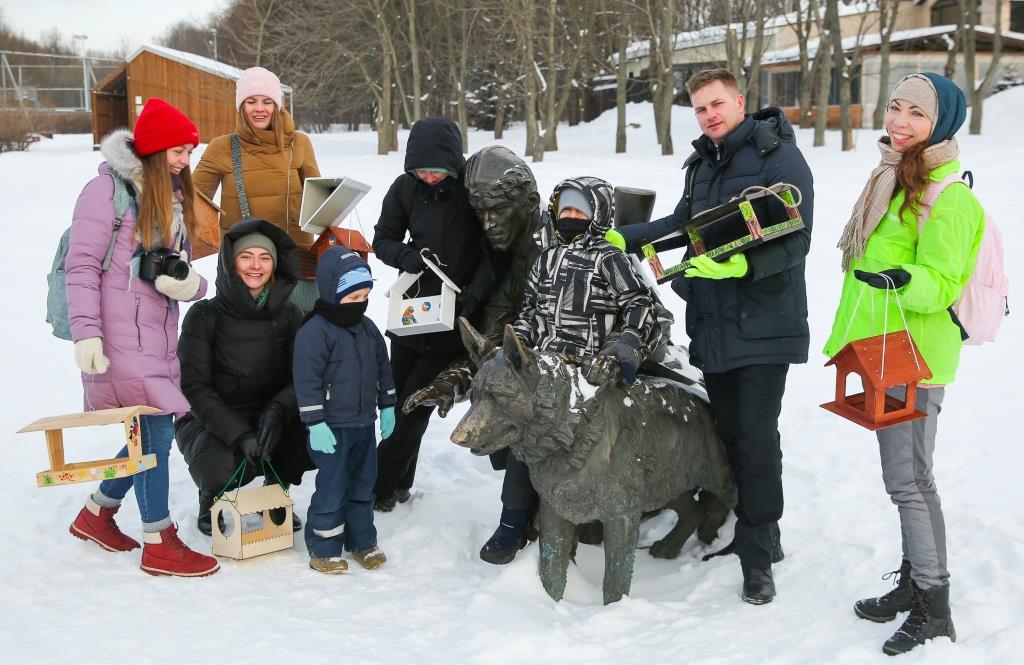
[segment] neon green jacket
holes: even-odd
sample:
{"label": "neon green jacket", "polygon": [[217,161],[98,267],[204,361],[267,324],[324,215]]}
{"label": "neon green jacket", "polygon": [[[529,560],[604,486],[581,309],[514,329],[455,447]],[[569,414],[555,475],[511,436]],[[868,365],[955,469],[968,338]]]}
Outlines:
{"label": "neon green jacket", "polygon": [[[932,378],[922,383],[941,385],[954,381],[962,344],[959,331],[946,309],[956,301],[973,270],[980,245],[984,226],[984,210],[968,187],[954,184],[947,187],[936,200],[931,216],[919,233],[916,216],[909,210],[903,212],[902,220],[896,215],[905,197],[902,189],[893,197],[884,218],[869,238],[863,257],[854,260],[849,271],[845,274],[841,296],[831,334],[823,350],[831,358],[850,341],[905,329],[894,297],[889,291],[888,314],[885,318],[886,291],[873,288],[854,278],[854,269],[876,272],[890,268],[902,268],[911,274],[911,281],[898,291],[911,337],[918,346],[932,374]],[[960,169],[959,159],[934,168],[929,174],[931,181],[939,181]]]}

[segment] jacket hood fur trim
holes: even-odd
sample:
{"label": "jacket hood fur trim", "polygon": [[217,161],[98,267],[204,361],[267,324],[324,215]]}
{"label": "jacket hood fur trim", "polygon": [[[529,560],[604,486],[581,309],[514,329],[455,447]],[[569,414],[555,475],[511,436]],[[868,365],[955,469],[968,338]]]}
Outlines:
{"label": "jacket hood fur trim", "polygon": [[123,178],[135,184],[138,191],[141,191],[141,185],[143,181],[143,167],[141,159],[135,154],[133,146],[133,133],[128,129],[121,128],[113,131],[101,140],[100,151],[110,168]]}

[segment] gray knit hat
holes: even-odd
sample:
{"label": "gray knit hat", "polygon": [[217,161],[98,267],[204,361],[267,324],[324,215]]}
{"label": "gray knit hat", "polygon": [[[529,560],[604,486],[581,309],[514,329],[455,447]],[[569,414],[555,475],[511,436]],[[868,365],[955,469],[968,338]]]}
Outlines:
{"label": "gray knit hat", "polygon": [[588,219],[592,219],[594,213],[590,202],[582,191],[571,187],[565,187],[559,194],[557,206],[558,217],[561,217],[561,212],[567,208],[574,208],[586,214]]}
{"label": "gray knit hat", "polygon": [[278,261],[277,252],[277,247],[271,239],[262,233],[257,232],[253,232],[242,237],[235,241],[233,247],[233,259],[237,257],[243,251],[256,247],[264,249],[271,254],[275,267]]}
{"label": "gray knit hat", "polygon": [[916,73],[905,76],[894,87],[889,98],[889,103],[897,99],[906,101],[920,108],[923,112],[934,125],[938,119],[938,95],[932,82],[926,77],[921,74]]}

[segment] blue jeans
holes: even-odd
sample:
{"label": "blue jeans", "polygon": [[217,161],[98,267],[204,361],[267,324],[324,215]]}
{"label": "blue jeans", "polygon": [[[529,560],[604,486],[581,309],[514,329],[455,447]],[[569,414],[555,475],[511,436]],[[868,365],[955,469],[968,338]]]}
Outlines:
{"label": "blue jeans", "polygon": [[337,440],[334,454],[322,453],[309,448],[310,457],[318,469],[304,532],[305,539],[310,556],[321,558],[341,556],[345,549],[351,552],[363,550],[376,545],[376,530],[373,523],[373,489],[377,474],[377,457],[373,425],[364,427],[331,428]]}
{"label": "blue jeans", "polygon": [[[173,415],[140,415],[140,429],[142,454],[156,454],[156,466],[143,472],[121,478],[106,480],[100,484],[98,492],[93,495],[94,500],[102,507],[117,507],[133,486],[145,532],[159,532],[171,525],[168,506],[169,480],[168,459],[174,435]],[[125,458],[128,453],[126,445],[116,456]]]}

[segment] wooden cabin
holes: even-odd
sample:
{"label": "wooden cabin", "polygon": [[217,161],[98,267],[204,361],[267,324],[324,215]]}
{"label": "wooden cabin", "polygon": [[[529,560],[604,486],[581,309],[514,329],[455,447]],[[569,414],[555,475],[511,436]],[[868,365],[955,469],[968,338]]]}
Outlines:
{"label": "wooden cabin", "polygon": [[[242,70],[209,58],[161,46],[147,44],[141,46],[126,58],[125,62],[97,83],[92,92],[92,112],[94,149],[98,149],[101,138],[115,129],[123,127],[133,128],[146,100],[158,96],[181,110],[196,123],[201,141],[205,143],[217,136],[235,131],[236,110],[234,106],[235,84]],[[292,88],[283,85],[286,107],[292,108]]]}

